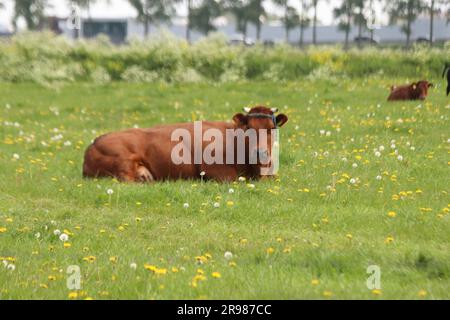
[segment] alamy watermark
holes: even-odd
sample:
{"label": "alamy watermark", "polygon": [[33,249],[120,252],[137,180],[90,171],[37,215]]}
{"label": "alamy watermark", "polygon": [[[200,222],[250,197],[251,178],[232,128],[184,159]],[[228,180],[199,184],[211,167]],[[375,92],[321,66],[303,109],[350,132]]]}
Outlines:
{"label": "alamy watermark", "polygon": [[367,268],[366,272],[370,275],[367,280],[366,284],[368,289],[371,290],[381,290],[381,268],[376,265],[372,265]]}
{"label": "alamy watermark", "polygon": [[202,122],[198,121],[194,123],[193,131],[184,128],[180,128],[173,131],[171,137],[171,142],[178,142],[173,148],[171,154],[172,163],[176,165],[189,165],[194,164],[199,165],[203,164],[210,165],[256,165],[260,167],[260,176],[268,176],[276,174],[279,169],[279,158],[280,152],[279,133],[278,129],[236,129],[226,129],[225,132],[216,128],[210,128],[204,131]]}

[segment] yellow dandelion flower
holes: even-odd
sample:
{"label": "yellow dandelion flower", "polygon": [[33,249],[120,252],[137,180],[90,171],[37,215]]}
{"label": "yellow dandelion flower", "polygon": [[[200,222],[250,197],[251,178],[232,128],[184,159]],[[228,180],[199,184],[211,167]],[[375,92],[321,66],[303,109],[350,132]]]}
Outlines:
{"label": "yellow dandelion flower", "polygon": [[0,227],[0,233],[5,233],[7,230],[8,229],[4,227]]}
{"label": "yellow dandelion flower", "polygon": [[111,256],[109,259],[110,262],[114,264],[117,263],[118,259],[118,257],[116,256]]}
{"label": "yellow dandelion flower", "polygon": [[351,240],[353,239],[353,235],[349,233],[347,235],[346,233],[346,238],[350,240]]}
{"label": "yellow dandelion flower", "polygon": [[236,262],[229,262],[229,266],[232,267],[236,267],[237,266]]}
{"label": "yellow dandelion flower", "polygon": [[428,292],[427,294],[427,291],[426,291],[422,289],[423,290],[421,290],[418,292],[418,296],[422,298],[427,296]]}
{"label": "yellow dandelion flower", "polygon": [[316,279],[314,279],[311,281],[311,285],[316,286],[320,284],[320,280]]}
{"label": "yellow dandelion flower", "polygon": [[330,291],[324,291],[323,294],[323,296],[328,298],[333,296],[333,293]]}
{"label": "yellow dandelion flower", "polygon": [[372,289],[372,294],[376,296],[378,296],[382,295],[382,291],[378,289],[374,289],[373,291]]}
{"label": "yellow dandelion flower", "polygon": [[70,248],[72,246],[71,243],[65,242],[63,245],[64,248]]}
{"label": "yellow dandelion flower", "polygon": [[394,241],[394,237],[392,236],[388,236],[387,238],[386,236],[385,242],[384,240],[385,244],[389,244],[393,242]]}
{"label": "yellow dandelion flower", "polygon": [[96,261],[96,257],[94,256],[86,256],[88,257],[84,257],[83,260],[84,261],[90,263],[92,263]]}
{"label": "yellow dandelion flower", "polygon": [[274,253],[275,251],[275,249],[271,247],[270,247],[266,249],[266,253],[269,255]]}
{"label": "yellow dandelion flower", "polygon": [[395,218],[396,216],[396,212],[392,211],[390,211],[389,213],[388,211],[388,216],[391,218]]}
{"label": "yellow dandelion flower", "polygon": [[78,293],[76,292],[71,292],[68,294],[68,298],[72,300],[77,299],[78,297]]}
{"label": "yellow dandelion flower", "polygon": [[213,278],[217,278],[215,279],[221,278],[221,274],[218,272],[213,272],[212,275]]}

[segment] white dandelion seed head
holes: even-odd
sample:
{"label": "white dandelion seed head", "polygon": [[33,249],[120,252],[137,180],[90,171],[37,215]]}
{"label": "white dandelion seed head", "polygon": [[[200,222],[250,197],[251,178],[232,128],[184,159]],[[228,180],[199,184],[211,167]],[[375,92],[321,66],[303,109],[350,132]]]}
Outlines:
{"label": "white dandelion seed head", "polygon": [[256,186],[253,184],[249,184],[246,186],[250,189],[255,189]]}
{"label": "white dandelion seed head", "polygon": [[55,229],[57,230],[53,230],[55,231],[53,232],[55,236],[60,236],[61,235],[61,231],[59,229]]}
{"label": "white dandelion seed head", "polygon": [[130,267],[132,270],[136,270],[137,268],[137,264],[136,263],[132,263],[131,262]]}
{"label": "white dandelion seed head", "polygon": [[238,181],[239,180],[241,182],[245,182],[246,180],[246,178],[244,177],[239,177]]}
{"label": "white dandelion seed head", "polygon": [[216,202],[214,204],[214,208],[219,208],[220,207],[220,203]]}
{"label": "white dandelion seed head", "polygon": [[227,260],[231,260],[233,258],[233,254],[230,252],[228,251],[224,253],[224,258]]}
{"label": "white dandelion seed head", "polygon": [[20,159],[20,155],[16,153],[15,154],[14,152],[13,157],[15,160],[19,160]]}
{"label": "white dandelion seed head", "polygon": [[189,207],[189,203],[184,203],[183,206],[183,208],[188,209]]}
{"label": "white dandelion seed head", "polygon": [[398,161],[403,161],[404,160],[403,156],[400,155],[397,157]]}
{"label": "white dandelion seed head", "polygon": [[376,180],[381,181],[382,180],[382,176],[380,175],[379,174],[376,178]]}
{"label": "white dandelion seed head", "polygon": [[357,180],[356,182],[356,179],[353,178],[350,180],[350,184],[356,184]]}
{"label": "white dandelion seed head", "polygon": [[39,232],[38,231],[35,235],[35,238],[39,239],[41,237],[41,233]]}
{"label": "white dandelion seed head", "polygon": [[63,233],[59,236],[59,239],[63,242],[67,242],[69,240],[69,236],[67,234]]}
{"label": "white dandelion seed head", "polygon": [[380,147],[379,145],[379,151],[381,152],[385,150],[385,148],[382,144]]}
{"label": "white dandelion seed head", "polygon": [[229,194],[234,194],[235,190],[232,188],[231,187],[228,191]]}
{"label": "white dandelion seed head", "polygon": [[10,264],[7,266],[7,270],[12,271],[14,271],[16,268],[14,264]]}
{"label": "white dandelion seed head", "polygon": [[358,164],[357,163],[353,163],[352,166],[353,168],[357,168],[358,166]]}
{"label": "white dandelion seed head", "polygon": [[106,191],[108,195],[110,195],[114,194],[114,190],[113,189],[109,189]]}
{"label": "white dandelion seed head", "polygon": [[375,154],[376,157],[381,157],[381,153],[378,151],[376,151]]}
{"label": "white dandelion seed head", "polygon": [[204,177],[206,174],[205,170],[204,172],[203,170],[200,174],[201,177]]}

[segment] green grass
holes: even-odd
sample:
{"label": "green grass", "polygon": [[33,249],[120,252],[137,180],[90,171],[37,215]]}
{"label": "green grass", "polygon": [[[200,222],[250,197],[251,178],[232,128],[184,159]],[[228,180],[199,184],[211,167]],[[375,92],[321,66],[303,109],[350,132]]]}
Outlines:
{"label": "green grass", "polygon": [[[68,85],[56,90],[29,84],[1,84],[0,92],[0,256],[16,266],[14,271],[0,266],[0,299],[67,299],[73,291],[66,288],[68,265],[79,265],[82,273],[82,289],[77,298],[112,299],[347,299],[450,299],[449,190],[449,102],[439,79],[427,102],[385,103],[391,83],[404,83],[406,79],[375,79],[324,80],[281,83],[261,82],[215,85],[149,85],[115,83],[104,86],[85,84]],[[120,184],[111,180],[90,181],[81,179],[83,152],[92,139],[103,133],[133,126],[148,127],[158,124],[201,119],[218,120],[229,119],[243,107],[255,104],[277,106],[291,118],[282,132],[281,170],[279,179],[256,182],[253,190],[245,183],[223,184],[186,181],[139,185]],[[369,265],[381,266],[381,296],[366,288],[366,270]],[[55,229],[71,232],[68,249],[53,233]],[[156,266],[164,275],[157,275],[144,268],[145,264]],[[203,270],[206,280],[192,283],[199,269]],[[392,139],[404,161],[399,161],[391,148]],[[233,253],[232,265],[223,257],[226,250]],[[380,158],[376,157],[374,148],[385,147]],[[82,260],[89,255],[97,258],[91,263]],[[198,265],[197,256],[204,256],[206,263]],[[320,134],[320,130],[331,131],[330,136]],[[213,278],[212,272],[219,272],[222,278]],[[60,134],[64,137],[56,141],[51,138]],[[110,188],[115,191],[110,197],[106,192]],[[395,217],[387,216],[390,211],[397,212]],[[138,264],[135,271],[130,266],[131,262]],[[220,208],[214,209],[214,202],[220,202]]]}

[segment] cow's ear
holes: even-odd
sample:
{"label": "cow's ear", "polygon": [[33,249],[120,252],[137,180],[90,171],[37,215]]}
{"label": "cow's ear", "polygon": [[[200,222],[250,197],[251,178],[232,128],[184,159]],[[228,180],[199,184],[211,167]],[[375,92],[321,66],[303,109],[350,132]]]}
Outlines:
{"label": "cow's ear", "polygon": [[237,113],[233,118],[233,120],[238,127],[245,126],[247,125],[248,121],[248,117],[241,113]]}
{"label": "cow's ear", "polygon": [[429,83],[428,86],[428,88],[433,88],[434,86],[434,84],[433,83]]}
{"label": "cow's ear", "polygon": [[276,118],[277,126],[280,127],[281,127],[288,122],[288,118],[287,116],[283,114],[279,114]]}

